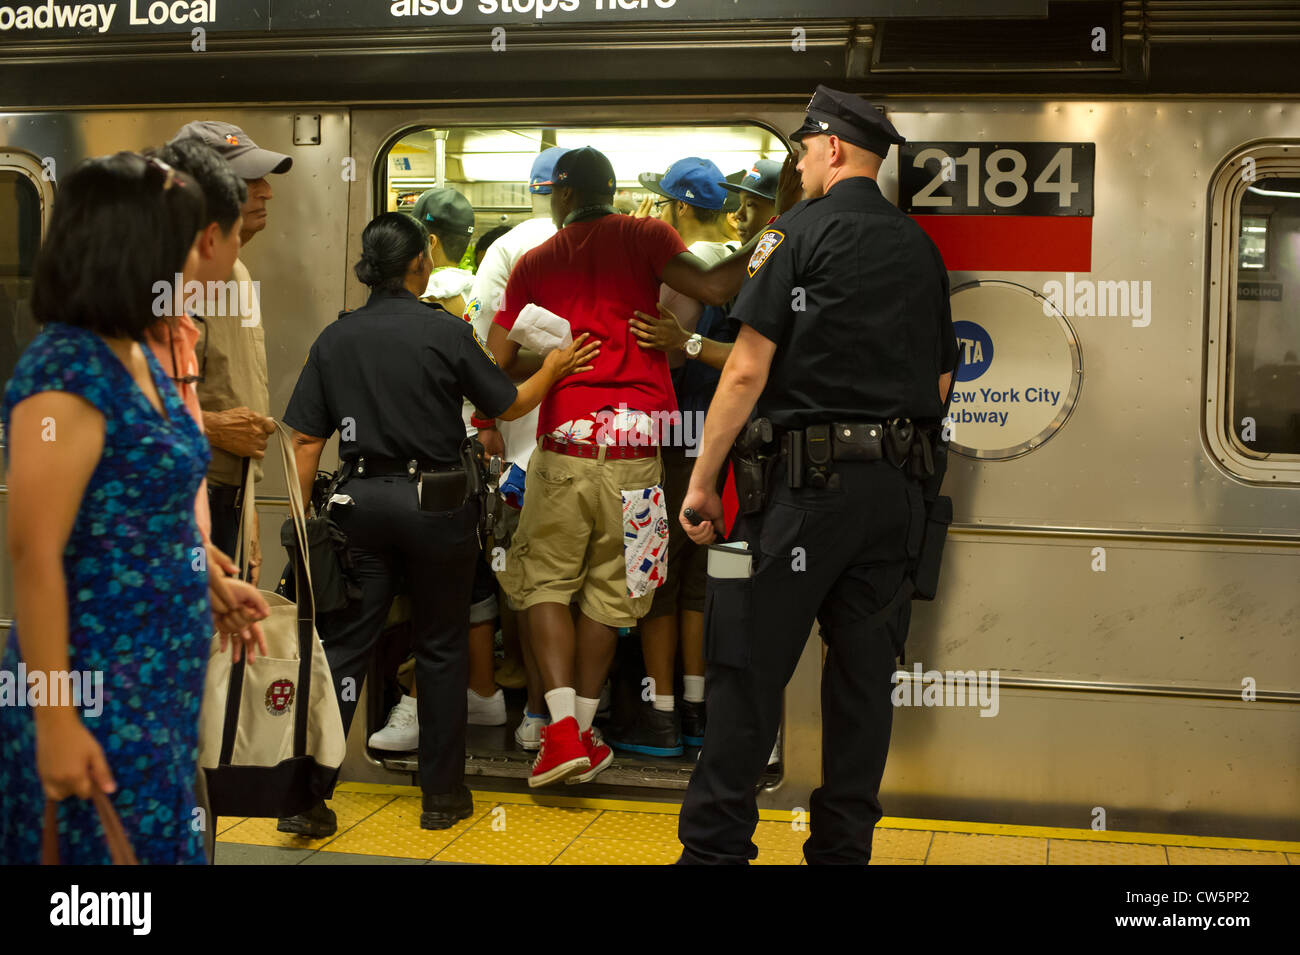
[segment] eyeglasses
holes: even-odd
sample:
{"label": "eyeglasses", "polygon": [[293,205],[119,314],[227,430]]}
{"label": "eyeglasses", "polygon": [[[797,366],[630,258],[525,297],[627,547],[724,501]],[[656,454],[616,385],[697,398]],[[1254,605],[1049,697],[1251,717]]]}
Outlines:
{"label": "eyeglasses", "polygon": [[662,199],[657,201],[653,202],[653,207],[656,211],[660,209],[664,206],[671,203],[676,200],[670,199]]}

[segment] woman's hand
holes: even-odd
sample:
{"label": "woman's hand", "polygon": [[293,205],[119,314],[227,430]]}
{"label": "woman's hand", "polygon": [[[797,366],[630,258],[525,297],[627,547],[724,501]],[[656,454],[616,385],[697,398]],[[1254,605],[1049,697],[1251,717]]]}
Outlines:
{"label": "woman's hand", "polygon": [[231,603],[229,613],[218,620],[217,629],[220,639],[220,651],[225,652],[229,636],[239,638],[233,641],[232,662],[238,662],[241,657],[241,648],[250,662],[260,653],[264,658],[267,654],[265,637],[257,621],[266,619],[269,615],[269,608],[261,594],[252,584],[238,580],[226,580],[225,584]]}
{"label": "woman's hand", "polygon": [[112,794],[117,788],[99,743],[84,725],[74,710],[61,708],[44,708],[38,713],[36,721],[36,743],[37,769],[46,797],[58,801],[74,795],[89,800],[95,787]]}
{"label": "woman's hand", "polygon": [[681,326],[675,314],[661,303],[657,305],[660,316],[654,317],[639,311],[634,312],[635,317],[630,320],[632,334],[637,337],[639,347],[643,349],[652,348],[666,352],[682,349],[691,336]]}
{"label": "woman's hand", "polygon": [[552,371],[557,379],[576,373],[592,370],[594,361],[599,353],[599,340],[584,344],[590,333],[581,333],[568,348],[554,349],[545,356],[543,366]]}

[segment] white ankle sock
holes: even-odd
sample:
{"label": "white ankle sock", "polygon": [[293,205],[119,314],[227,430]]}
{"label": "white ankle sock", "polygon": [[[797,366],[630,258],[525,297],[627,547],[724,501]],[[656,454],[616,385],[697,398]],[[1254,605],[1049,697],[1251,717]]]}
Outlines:
{"label": "white ankle sock", "polygon": [[670,713],[674,710],[675,702],[674,696],[668,694],[667,696],[656,694],[653,699],[652,707],[657,711]]}
{"label": "white ankle sock", "polygon": [[594,699],[577,696],[575,690],[575,713],[579,727],[580,733],[590,730],[599,705],[599,699]]}
{"label": "white ankle sock", "polygon": [[545,700],[554,723],[566,718],[575,716],[575,709],[576,691],[571,687],[559,687],[545,693]]}
{"label": "white ankle sock", "polygon": [[705,676],[691,675],[688,674],[683,676],[684,689],[683,698],[685,702],[698,703],[704,701],[704,696]]}

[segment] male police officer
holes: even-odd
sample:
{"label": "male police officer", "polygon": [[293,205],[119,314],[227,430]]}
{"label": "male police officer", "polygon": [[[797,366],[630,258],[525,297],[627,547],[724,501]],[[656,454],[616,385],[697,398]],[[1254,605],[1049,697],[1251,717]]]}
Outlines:
{"label": "male police officer", "polygon": [[[738,485],[744,513],[731,540],[747,542],[749,554],[711,563],[706,621],[709,726],[679,819],[684,863],[744,863],[758,853],[751,839],[758,816],[754,792],[779,727],[783,694],[816,617],[827,646],[823,677],[823,785],[811,795],[811,834],[803,849],[808,863],[867,863],[880,810],[877,794],[886,759],[892,714],[891,678],[908,626],[915,564],[926,520],[921,478],[936,476],[934,455],[945,449],[919,427],[939,423],[956,356],[945,267],[937,250],[921,229],[882,196],[875,179],[891,144],[904,141],[882,113],[855,96],[818,86],[803,126],[790,136],[807,150],[798,165],[805,197],[761,234],[732,315],[743,324],[707,415],[702,446],[679,519],[695,541],[708,542],[723,511],[714,483],[730,446],[753,410],[772,425],[764,491]],[[760,428],[749,426],[738,449]]]}

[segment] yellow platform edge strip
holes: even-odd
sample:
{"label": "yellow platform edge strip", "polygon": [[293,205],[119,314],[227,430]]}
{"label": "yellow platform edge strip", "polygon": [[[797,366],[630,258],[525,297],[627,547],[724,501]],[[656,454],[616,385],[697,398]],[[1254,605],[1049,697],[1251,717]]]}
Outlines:
{"label": "yellow platform edge strip", "polygon": [[[954,821],[909,819],[885,816],[878,823],[879,828],[1025,837],[1113,843],[1300,853],[1300,842],[1133,832],[1129,832]],[[680,808],[677,803],[604,799],[529,793],[500,793],[471,787],[477,799],[487,798],[500,803],[560,808],[576,808],[678,815]],[[420,796],[419,786],[350,782],[337,785],[337,791],[347,792]],[[788,810],[759,809],[760,820],[787,822],[792,818]]]}

